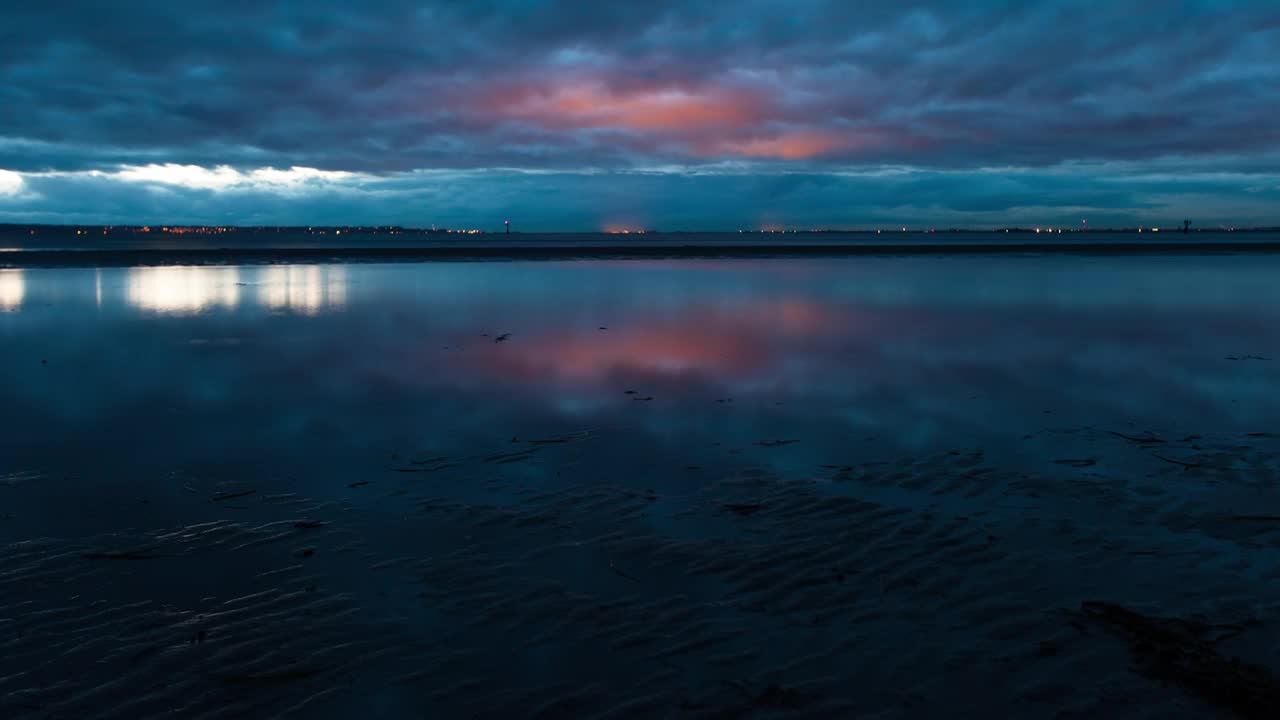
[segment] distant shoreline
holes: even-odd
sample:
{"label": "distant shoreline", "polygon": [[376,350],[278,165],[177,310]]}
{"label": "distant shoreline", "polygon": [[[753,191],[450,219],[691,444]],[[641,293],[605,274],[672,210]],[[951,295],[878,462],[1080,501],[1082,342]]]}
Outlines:
{"label": "distant shoreline", "polygon": [[1280,251],[1280,235],[1251,240],[1187,238],[1180,234],[1166,240],[1141,242],[1119,239],[1081,241],[1080,236],[1051,242],[1013,240],[1002,242],[988,240],[936,242],[914,240],[907,242],[736,242],[708,240],[630,240],[626,242],[545,241],[493,242],[480,241],[397,246],[189,247],[123,247],[96,249],[44,248],[10,248],[0,251],[0,268],[91,266],[355,263],[360,262],[404,262],[442,260],[551,260],[655,258],[764,258],[877,255],[1067,254],[1076,255],[1270,253]]}

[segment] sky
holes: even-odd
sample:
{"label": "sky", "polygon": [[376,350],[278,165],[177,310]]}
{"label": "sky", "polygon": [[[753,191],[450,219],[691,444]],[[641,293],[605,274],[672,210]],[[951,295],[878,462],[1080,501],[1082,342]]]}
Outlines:
{"label": "sky", "polygon": [[5,0],[0,35],[0,222],[436,225],[498,229],[507,218],[516,230],[857,228],[941,226],[1180,224],[1187,217],[1201,227],[1280,224],[1280,4],[1272,0],[1051,0],[1040,2],[841,0],[508,0],[504,1],[170,0],[23,2]]}

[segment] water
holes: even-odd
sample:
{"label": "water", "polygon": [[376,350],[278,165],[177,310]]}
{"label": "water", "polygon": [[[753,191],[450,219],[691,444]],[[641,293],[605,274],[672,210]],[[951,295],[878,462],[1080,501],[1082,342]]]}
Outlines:
{"label": "water", "polygon": [[[602,535],[637,522],[667,538],[731,538],[754,509],[687,522],[679,518],[725,479],[762,478],[825,482],[889,463],[975,457],[998,473],[1044,474],[1131,493],[1122,501],[1077,495],[1036,512],[1059,523],[1109,522],[1157,544],[1176,541],[1167,528],[1124,528],[1151,477],[1180,479],[1188,471],[1116,436],[1239,438],[1280,429],[1280,254],[1160,257],[1032,255],[368,264],[301,266],[0,269],[0,459],[0,540],[97,538],[92,545],[146,546],[144,540],[102,539],[214,520],[253,524],[297,519],[297,510],[272,511],[266,497],[305,496],[302,512],[359,535],[364,560],[323,561],[329,584],[358,599],[368,623],[386,622],[421,641],[442,621],[406,588],[419,580],[367,573],[377,559],[438,557],[472,529],[458,517],[433,521],[419,507],[526,507],[525,493],[597,487],[678,499],[646,520],[574,515]],[[260,589],[247,578],[298,561],[264,552],[215,561],[158,596],[194,608],[206,597]],[[995,510],[999,502],[947,489],[887,483],[868,483],[863,499],[966,517]],[[1264,508],[1278,499],[1266,457],[1247,461],[1259,473],[1233,485],[1189,491],[1169,507]],[[626,569],[554,557],[538,571],[597,593],[634,592],[640,559]],[[547,687],[549,667],[582,674],[599,656],[553,643],[537,663],[502,669],[511,687]],[[710,599],[717,588],[654,573],[644,591]],[[389,718],[431,705],[414,693],[374,691]],[[481,532],[534,548],[533,529]],[[1159,451],[1172,459],[1214,465],[1188,446]],[[1099,560],[1093,588],[1114,580],[1115,569]],[[481,650],[501,641],[477,630],[473,640]],[[1174,570],[1154,571],[1152,583],[1171,582]],[[247,500],[210,500],[244,488]]]}
{"label": "water", "polygon": [[992,444],[1015,445],[1027,431],[1074,424],[1189,425],[1223,431],[1275,427],[1275,365],[1231,356],[1279,357],[1280,257],[1264,255],[1191,258],[1001,257],[409,264],[395,265],[11,270],[0,273],[0,368],[7,379],[0,397],[0,454],[7,469],[70,470],[87,459],[64,451],[70,441],[127,477],[144,468],[279,463],[281,471],[312,458],[321,466],[399,449],[466,450],[467,442],[620,423],[636,427],[661,454],[682,457],[711,442],[804,437],[803,447],[782,453],[791,463],[839,461],[859,453],[847,444],[873,434],[884,451],[940,450]]}

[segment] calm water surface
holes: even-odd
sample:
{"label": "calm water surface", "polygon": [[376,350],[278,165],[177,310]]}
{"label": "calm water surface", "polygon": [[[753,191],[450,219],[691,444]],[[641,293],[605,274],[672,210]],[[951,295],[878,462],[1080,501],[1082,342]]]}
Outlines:
{"label": "calm water surface", "polygon": [[[324,549],[308,568],[325,568],[327,587],[358,599],[367,622],[416,642],[458,629],[422,600],[423,569],[392,581],[382,558],[417,557],[421,568],[439,568],[437,551],[476,552],[482,533],[502,577],[518,567],[590,593],[704,599],[711,629],[740,593],[721,600],[719,585],[645,570],[638,555],[626,571],[588,552],[566,556],[556,532],[603,538],[623,525],[656,566],[665,546],[643,538],[697,536],[710,547],[741,518],[716,510],[694,530],[677,520],[697,498],[618,526],[583,501],[571,507],[575,524],[535,526],[516,500],[511,531],[470,529],[512,484],[521,492],[600,486],[642,493],[642,500],[691,496],[723,478],[819,479],[904,458],[975,456],[1001,472],[1069,474],[1071,481],[1049,487],[1065,500],[1041,503],[1042,489],[1002,480],[1022,504],[1007,510],[969,486],[866,485],[866,498],[909,507],[926,527],[950,507],[940,538],[984,511],[1004,530],[973,530],[978,543],[1026,533],[1037,554],[960,575],[983,593],[1007,592],[1049,631],[1063,623],[1041,611],[1098,596],[1169,600],[1178,588],[1255,603],[1267,599],[1217,569],[1240,559],[1214,528],[1194,530],[1213,563],[1147,564],[1142,583],[1115,583],[1152,544],[1187,549],[1181,532],[1200,527],[1188,508],[1280,509],[1269,465],[1226,485],[1186,480],[1184,470],[1108,434],[1237,437],[1280,431],[1280,257],[1261,254],[1163,257],[1018,256],[739,260],[504,262],[217,267],[60,268],[0,271],[0,540],[121,536],[90,547],[146,545],[127,533],[201,522],[293,522],[267,500],[304,494],[337,533],[358,532],[367,560]],[[150,597],[197,611],[219,596],[262,592],[298,561],[295,547],[268,552],[266,546],[197,565],[132,564],[109,571],[165,574],[101,586],[94,602]],[[457,639],[493,662],[449,681],[466,688],[499,672],[506,688],[540,688],[569,676],[652,671],[652,661],[579,646],[555,642],[525,656],[485,655],[507,640],[475,628]],[[935,696],[987,704],[993,712],[1019,706],[1018,689],[978,696],[990,667],[964,660],[965,636],[940,637],[994,618],[949,601],[913,624],[921,664],[937,660]],[[867,662],[862,675],[893,686],[904,625],[868,620],[864,647],[839,663]],[[443,701],[398,687],[354,694],[332,712],[366,711],[385,717],[416,716]],[[766,641],[784,658],[806,653],[790,616],[752,615],[743,621],[746,653]],[[497,582],[469,563],[430,582],[460,584],[439,603]],[[1133,555],[1099,555],[1077,579],[1084,546],[1107,549],[1115,536],[1137,544]],[[880,579],[861,618],[911,589]],[[866,711],[907,701],[837,685]],[[831,516],[812,527],[822,535],[876,528]],[[528,609],[552,596],[514,575],[504,593],[529,592]],[[546,534],[546,560],[507,555]],[[735,676],[707,672],[681,682],[723,689]],[[210,500],[229,487],[258,493],[242,506]],[[1082,654],[1082,666],[1126,675],[1119,653],[1103,664]],[[1070,529],[1087,518],[1102,539],[1077,540]],[[455,504],[457,515],[435,521],[440,496]],[[782,558],[796,528],[779,525]],[[1029,526],[1027,506],[1056,534]],[[924,602],[902,596],[904,613]],[[542,619],[569,612],[551,604]],[[102,670],[90,653],[85,672]]]}
{"label": "calm water surface", "polygon": [[630,472],[704,462],[712,444],[801,439],[765,457],[793,471],[880,454],[981,446],[1033,457],[1044,450],[1023,436],[1043,428],[1098,424],[1252,431],[1276,427],[1278,366],[1260,358],[1280,357],[1280,257],[1261,255],[1159,258],[1021,257],[572,262],[11,270],[0,272],[0,425],[0,473],[25,470],[137,478],[160,470],[344,474],[395,452],[467,452],[502,439],[619,424],[631,427],[643,462]]}

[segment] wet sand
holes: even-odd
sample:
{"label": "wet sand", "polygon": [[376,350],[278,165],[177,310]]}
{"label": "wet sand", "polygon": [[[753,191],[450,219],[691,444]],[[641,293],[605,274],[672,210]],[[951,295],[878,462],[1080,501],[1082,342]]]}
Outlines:
{"label": "wet sand", "polygon": [[[628,442],[625,427],[525,440],[494,439],[493,453],[471,457],[398,457],[327,500],[308,496],[304,481],[257,478],[205,486],[194,479],[175,480],[149,523],[88,537],[66,537],[50,526],[45,537],[8,542],[0,559],[0,692],[6,717],[452,717],[1180,717],[1230,717],[1200,690],[1165,685],[1136,671],[1126,636],[1080,612],[1083,602],[1116,603],[1154,617],[1194,617],[1237,630],[1218,646],[1223,656],[1279,667],[1280,506],[1273,487],[1280,446],[1272,436],[1172,438],[1145,431],[1072,430],[1072,444],[1089,456],[1060,458],[1039,474],[1002,471],[975,448],[878,464],[817,467],[806,477],[747,472],[724,477],[685,466],[685,493],[618,483],[604,464],[595,483],[557,487],[522,481],[518,467],[551,468],[580,462],[587,445]],[[15,474],[3,479],[7,514],[24,513],[21,488],[55,479]],[[767,454],[775,448],[766,441],[730,453]]]}

